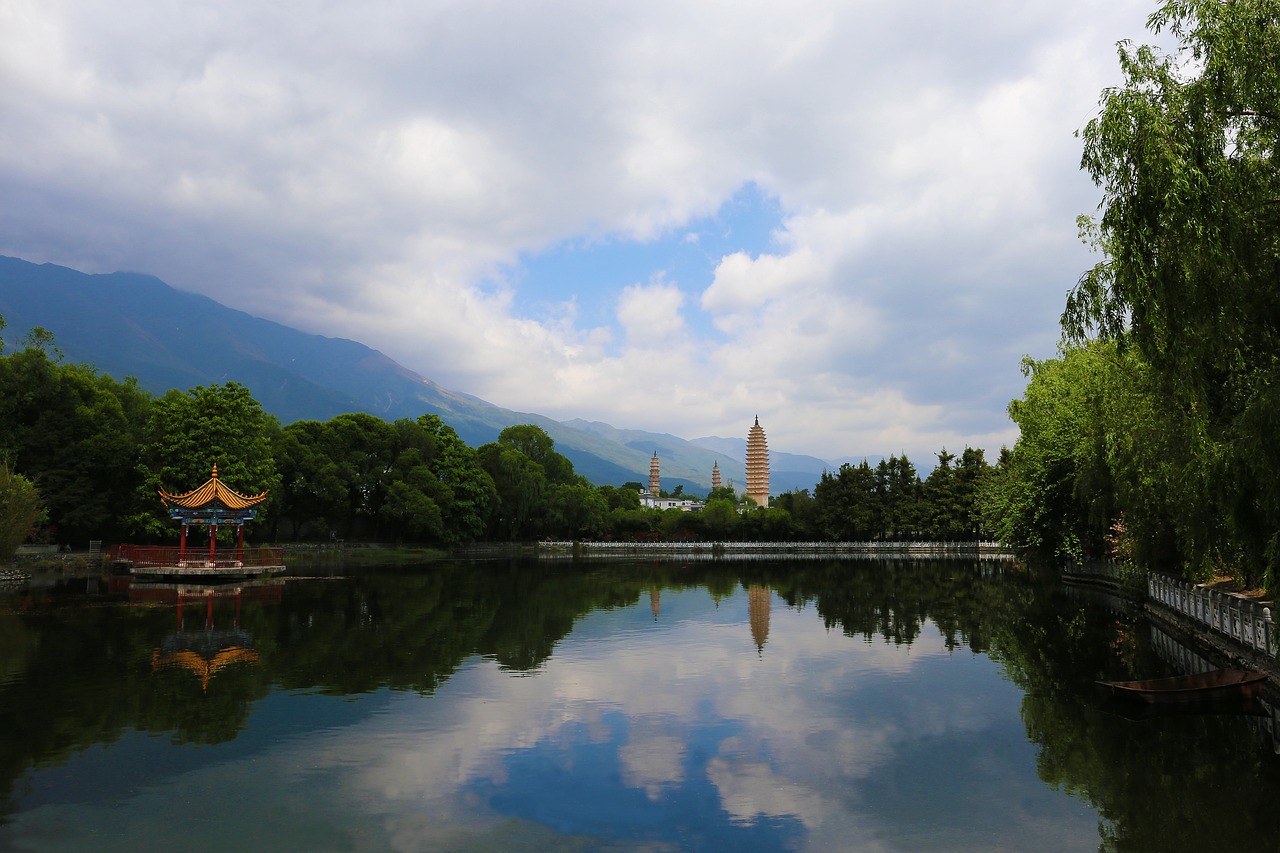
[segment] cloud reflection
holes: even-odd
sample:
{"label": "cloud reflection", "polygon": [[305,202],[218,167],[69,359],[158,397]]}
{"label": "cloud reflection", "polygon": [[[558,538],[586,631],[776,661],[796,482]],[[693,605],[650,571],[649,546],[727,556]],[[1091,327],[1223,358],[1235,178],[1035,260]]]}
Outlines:
{"label": "cloud reflection", "polygon": [[[1065,839],[1095,838],[1095,816],[1063,815],[1035,800],[1052,794],[1027,789],[1001,804],[1001,787],[1022,785],[1008,762],[1032,763],[1017,714],[1017,690],[991,672],[998,666],[983,656],[947,653],[940,634],[929,624],[911,646],[865,641],[826,629],[815,613],[771,602],[767,645],[756,647],[743,589],[714,605],[703,589],[663,593],[661,618],[655,622],[647,599],[630,608],[589,614],[533,677],[514,677],[491,660],[472,659],[432,695],[392,694],[384,709],[356,725],[309,733],[281,743],[266,755],[194,771],[169,781],[162,791],[139,792],[124,808],[76,815],[103,835],[154,847],[158,837],[176,841],[206,815],[201,792],[239,784],[247,814],[272,823],[264,839],[318,839],[317,849],[468,850],[554,849],[615,850],[890,850],[906,817],[875,806],[893,794],[875,781],[946,772],[924,765],[935,743],[980,744],[995,726],[1016,743],[1004,752],[971,749],[980,759],[956,764],[967,774],[992,774],[931,782],[930,795],[946,799],[949,788],[993,784],[990,801],[952,818],[980,829],[1003,822],[1010,800],[1037,810],[1038,830]],[[19,816],[29,831],[68,820],[58,806]],[[195,804],[172,824],[173,802]],[[296,701],[341,701],[331,697],[299,696]],[[991,837],[974,830],[971,836],[987,844]]]}

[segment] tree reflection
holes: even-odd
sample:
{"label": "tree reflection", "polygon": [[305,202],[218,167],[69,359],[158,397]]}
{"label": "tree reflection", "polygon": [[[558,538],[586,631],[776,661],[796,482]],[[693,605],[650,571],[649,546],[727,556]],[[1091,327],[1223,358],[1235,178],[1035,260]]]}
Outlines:
{"label": "tree reflection", "polygon": [[[401,571],[370,572],[346,578],[287,582],[275,595],[206,598],[183,612],[159,599],[131,605],[125,592],[90,597],[81,589],[57,589],[44,598],[10,597],[0,621],[0,722],[7,732],[0,750],[0,788],[11,811],[15,786],[32,768],[57,764],[94,745],[111,743],[130,730],[169,735],[176,743],[217,744],[237,738],[260,701],[277,689],[345,696],[383,690],[434,692],[471,658],[484,657],[515,673],[537,671],[584,616],[594,610],[654,605],[666,590],[702,589],[716,603],[731,595],[748,596],[757,654],[769,636],[767,601],[772,594],[791,608],[813,608],[828,629],[866,641],[909,644],[936,628],[948,649],[990,655],[1024,692],[1021,711],[1028,738],[1038,746],[1038,773],[1047,784],[1092,803],[1104,818],[1099,840],[1106,850],[1243,849],[1251,838],[1280,837],[1280,816],[1271,803],[1280,787],[1276,761],[1252,730],[1227,717],[1183,717],[1135,722],[1100,711],[1093,690],[1094,679],[1159,674],[1162,666],[1146,642],[1143,623],[1112,609],[1068,598],[1060,589],[999,563],[955,560],[805,561],[528,564],[447,562]],[[188,665],[156,665],[189,652]]]}

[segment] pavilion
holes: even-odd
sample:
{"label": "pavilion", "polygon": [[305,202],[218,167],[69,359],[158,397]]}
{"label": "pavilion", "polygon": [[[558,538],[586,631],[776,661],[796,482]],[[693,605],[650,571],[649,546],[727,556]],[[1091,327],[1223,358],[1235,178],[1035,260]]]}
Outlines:
{"label": "pavilion", "polygon": [[[182,494],[172,494],[161,488],[158,493],[171,518],[180,524],[179,547],[122,546],[120,556],[129,563],[131,573],[136,576],[165,577],[224,577],[241,578],[284,571],[283,550],[279,548],[257,548],[246,551],[244,544],[244,524],[256,518],[257,508],[267,497],[267,491],[252,496],[242,494],[230,488],[219,479],[217,465],[213,464],[211,478],[198,488]],[[235,554],[219,554],[217,550],[217,527],[234,525],[237,530]],[[205,526],[209,529],[208,549],[192,550],[187,549],[188,529],[193,526]]]}

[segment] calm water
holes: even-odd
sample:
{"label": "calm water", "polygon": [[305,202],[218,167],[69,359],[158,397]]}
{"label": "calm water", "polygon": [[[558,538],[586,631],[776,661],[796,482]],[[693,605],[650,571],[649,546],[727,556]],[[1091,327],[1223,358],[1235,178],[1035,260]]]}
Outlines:
{"label": "calm water", "polygon": [[1260,718],[1233,715],[1167,717],[1133,721],[1098,708],[1092,679],[1169,673],[1144,622],[1052,586],[1037,586],[1002,563],[902,561],[707,562],[697,563],[444,563],[343,577],[293,578],[206,595],[204,588],[124,587],[90,579],[0,596],[0,710],[5,731],[0,763],[0,848],[22,850],[776,851],[781,850],[1271,850],[1280,834],[1280,759]]}

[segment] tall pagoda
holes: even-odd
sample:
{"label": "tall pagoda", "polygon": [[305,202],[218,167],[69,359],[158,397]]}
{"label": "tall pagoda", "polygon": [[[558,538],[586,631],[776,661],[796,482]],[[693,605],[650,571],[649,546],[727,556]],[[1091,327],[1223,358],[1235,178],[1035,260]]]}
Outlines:
{"label": "tall pagoda", "polygon": [[655,498],[659,496],[660,492],[660,476],[659,471],[660,467],[658,454],[655,449],[650,465],[649,480],[649,491]]}
{"label": "tall pagoda", "polygon": [[769,461],[766,437],[757,417],[748,435],[746,457],[746,496],[755,502],[758,507],[769,508]]}
{"label": "tall pagoda", "polygon": [[756,506],[768,508],[769,504],[769,444],[764,438],[764,430],[760,425],[760,415],[755,415],[755,424],[746,436],[746,496],[755,502]]}

